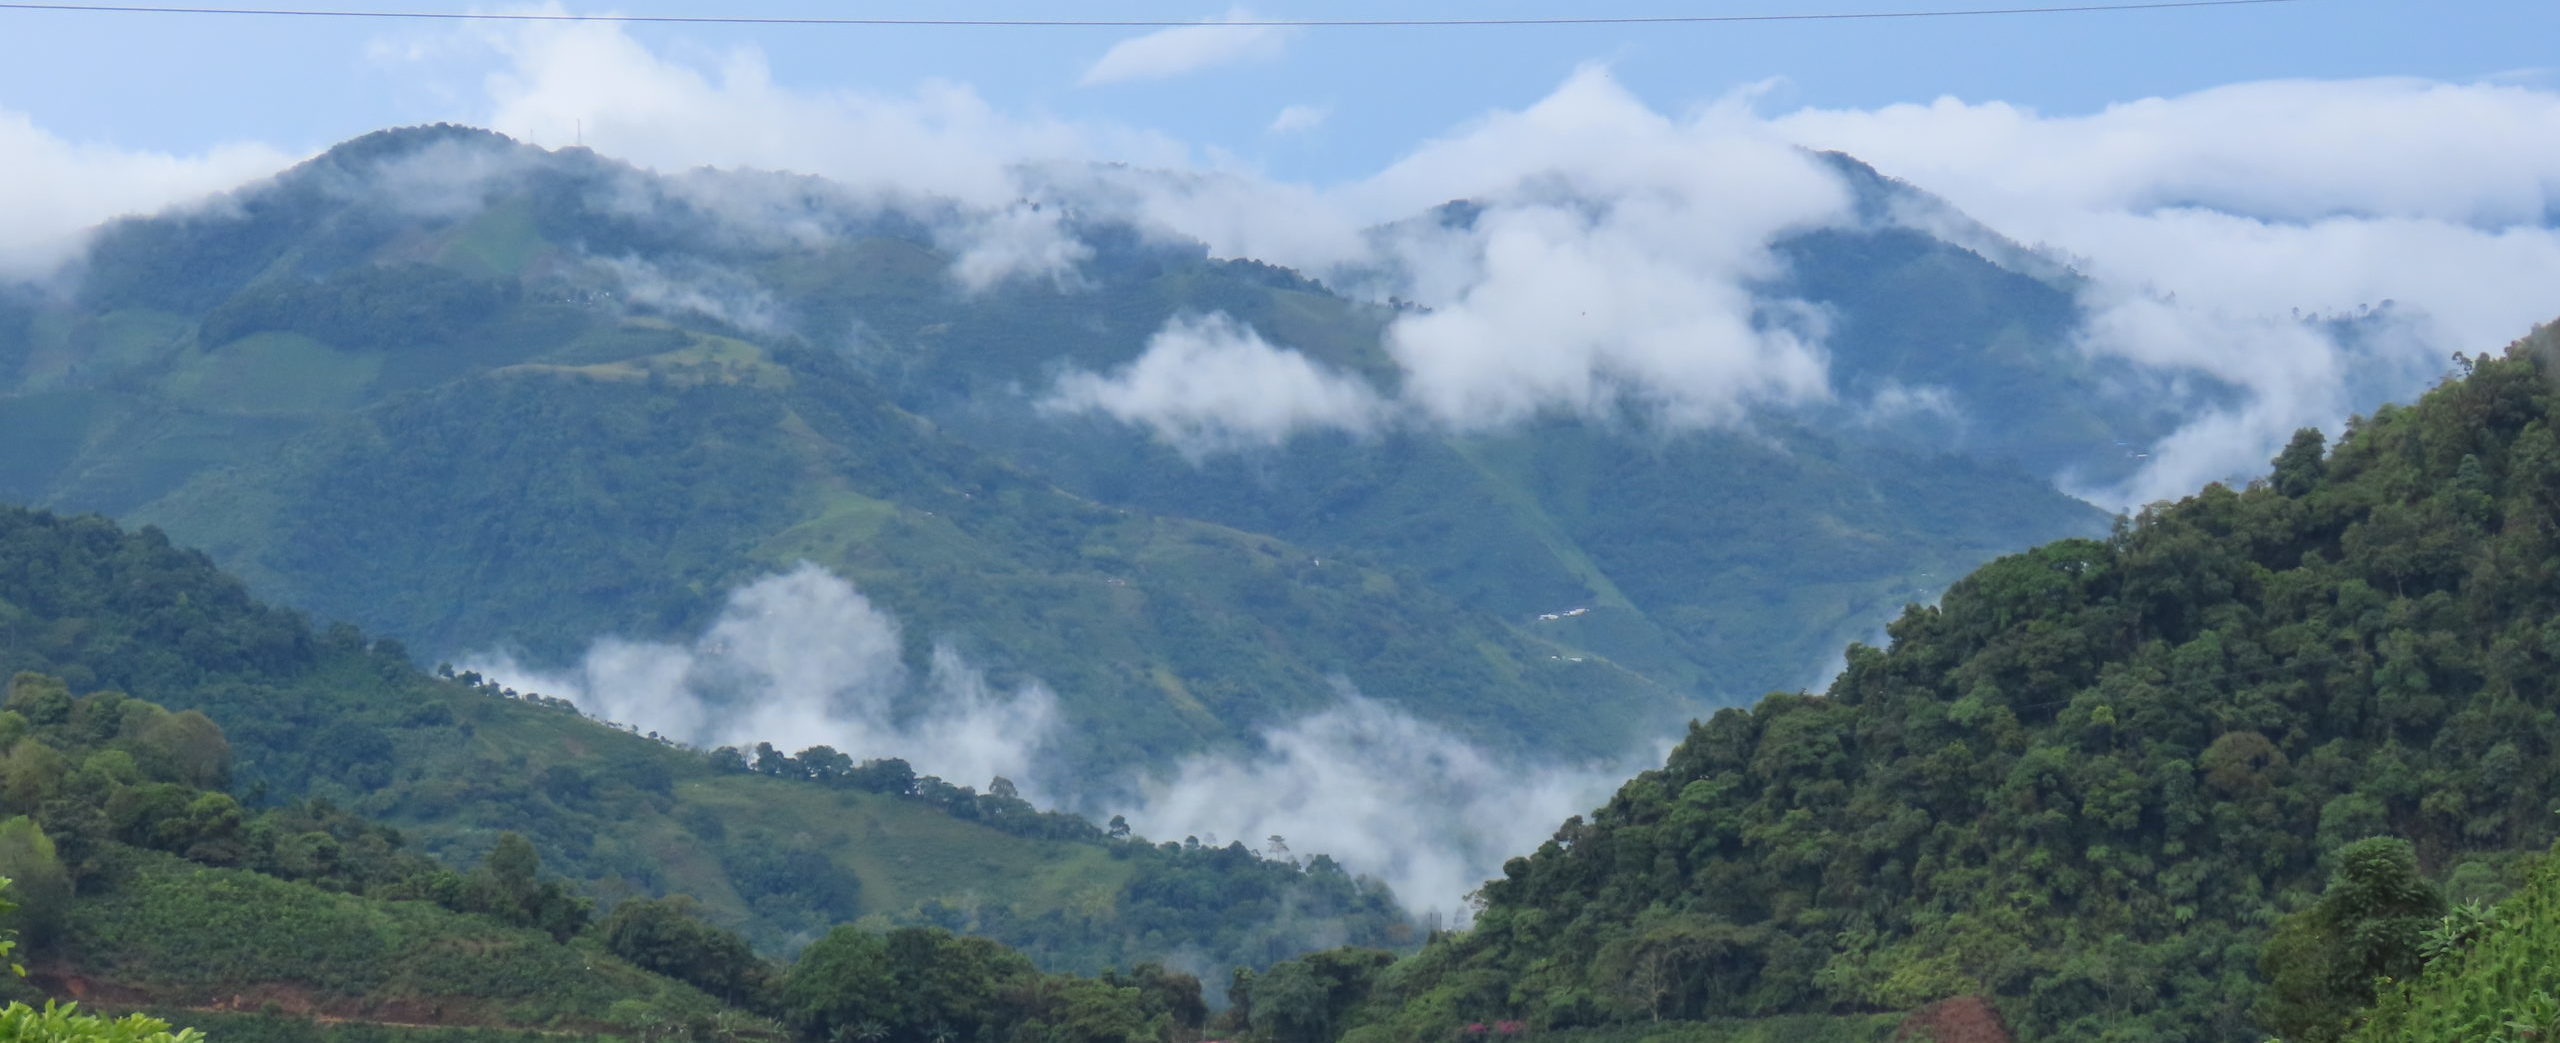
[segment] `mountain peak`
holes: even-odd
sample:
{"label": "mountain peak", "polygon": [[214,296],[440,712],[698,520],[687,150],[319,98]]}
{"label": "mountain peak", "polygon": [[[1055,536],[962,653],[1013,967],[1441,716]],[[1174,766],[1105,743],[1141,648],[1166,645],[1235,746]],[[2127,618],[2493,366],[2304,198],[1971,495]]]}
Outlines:
{"label": "mountain peak", "polygon": [[496,131],[459,124],[440,122],[429,124],[390,128],[367,133],[333,146],[317,157],[316,162],[344,167],[417,153],[434,146],[453,143],[484,146],[494,149],[525,147],[523,143]]}

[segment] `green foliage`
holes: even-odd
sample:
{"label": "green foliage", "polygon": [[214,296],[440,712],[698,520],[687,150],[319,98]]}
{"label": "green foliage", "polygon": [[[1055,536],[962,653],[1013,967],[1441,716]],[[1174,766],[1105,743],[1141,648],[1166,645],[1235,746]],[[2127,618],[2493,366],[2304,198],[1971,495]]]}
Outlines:
{"label": "green foliage", "polygon": [[[555,701],[527,698],[472,677],[441,681],[409,668],[397,647],[342,627],[315,634],[290,615],[259,606],[197,554],[174,550],[155,532],[125,535],[106,522],[0,508],[0,670],[43,670],[12,682],[0,729],[0,815],[33,814],[76,878],[106,843],[123,842],[353,893],[422,898],[572,932],[575,896],[515,890],[502,902],[490,874],[437,881],[437,865],[476,865],[511,831],[531,840],[546,865],[606,901],[678,892],[697,896],[702,915],[774,953],[794,950],[838,923],[871,916],[996,936],[1054,968],[1099,971],[1190,950],[1220,964],[1264,965],[1302,952],[1300,938],[1329,933],[1368,945],[1402,945],[1411,936],[1390,895],[1323,859],[1301,867],[1244,852],[1114,839],[1087,821],[918,775],[894,759],[857,764],[831,749],[759,754],[755,771],[738,751],[690,752],[586,720]],[[229,773],[257,807],[190,787],[222,772],[168,755],[182,749],[230,751]],[[172,714],[116,690],[142,692],[183,712]]]}
{"label": "green foliage", "polygon": [[71,876],[59,859],[57,846],[32,819],[20,816],[0,821],[0,878],[14,882],[11,892],[18,907],[14,911],[0,910],[0,937],[19,938],[39,949],[51,941],[60,928],[73,894]]}
{"label": "green foliage", "polygon": [[775,974],[738,935],[701,922],[695,915],[691,898],[680,895],[664,899],[636,899],[618,905],[600,927],[607,949],[639,967],[683,981],[735,1006],[764,1007]]}
{"label": "green foliage", "polygon": [[465,883],[458,906],[469,911],[486,913],[507,924],[540,930],[563,942],[575,936],[587,925],[593,903],[571,894],[559,879],[540,877],[540,859],[531,842],[518,833],[503,833],[480,867]]}
{"label": "green foliage", "polygon": [[1258,974],[1239,969],[1229,989],[1230,1011],[1227,1018],[1236,1028],[1248,1030],[1257,1038],[1278,1043],[1319,1043],[1339,1037],[1351,1011],[1368,1000],[1379,974],[1395,959],[1391,953],[1370,949],[1345,948],[1324,951],[1277,964]]}
{"label": "green foliage", "polygon": [[[1544,1043],[1885,1043],[1894,1037],[1900,1015],[1795,1015],[1764,1018],[1632,1024],[1541,1033],[1536,1037]],[[1485,1033],[1488,1043],[1500,1043],[1499,1033]]]}
{"label": "green foliage", "polygon": [[2260,960],[2269,985],[2255,1013],[2260,1023],[2295,1043],[2328,1043],[2339,1038],[2355,1015],[2371,1004],[2378,982],[2414,979],[2420,971],[2428,933],[2446,920],[2443,897],[2420,875],[2414,850],[2402,839],[2377,837],[2351,843],[2335,855],[2338,866],[2319,901],[2279,920]]}
{"label": "green foliage", "polygon": [[[0,1039],[28,1043],[201,1043],[203,1037],[193,1029],[171,1032],[168,1023],[137,1014],[118,1020],[78,1014],[76,1005],[48,1002],[38,1009],[19,1001],[0,1007]],[[0,875],[0,963],[11,975],[24,976],[25,969],[13,961],[17,943],[13,932],[6,929],[7,917],[17,909],[13,898],[26,896],[7,875]],[[46,901],[45,895],[28,900]]]}
{"label": "green foliage", "polygon": [[[284,1012],[236,1012],[190,1011],[167,1013],[161,1016],[182,1017],[209,1039],[221,1043],[612,1043],[636,1038],[618,1025],[613,1032],[575,1033],[549,1029],[515,1029],[472,1026],[422,1026],[325,1020]],[[731,1043],[708,1034],[698,1037],[702,1043]],[[732,1038],[742,1040],[757,1037],[741,1035]]]}
{"label": "green foliage", "polygon": [[110,884],[74,904],[57,959],[88,978],[116,983],[166,1005],[199,1006],[269,985],[288,985],[317,1009],[358,1019],[399,1010],[450,1023],[569,1027],[606,1025],[617,1003],[635,1002],[676,1015],[712,1015],[721,1005],[695,990],[642,972],[589,945],[562,945],[540,931],[507,926],[417,901],[386,901],[339,894],[242,870],[204,868],[161,853],[120,852],[111,859]]}
{"label": "green foliage", "polygon": [[[1893,623],[1889,651],[1852,646],[1845,671],[1823,695],[1779,694],[1697,724],[1670,757],[1487,885],[1474,930],[1442,940],[1388,973],[1356,1032],[1436,1039],[1466,1023],[1510,1017],[1548,1027],[1909,1007],[1954,995],[1989,995],[2025,1039],[2250,1039],[2253,1003],[2273,1021],[2307,1025],[2367,996],[2374,976],[2408,973],[2443,907],[2415,867],[2445,867],[2476,888],[2516,853],[2550,844],[2560,783],[2560,707],[2547,679],[2559,671],[2560,445],[2548,330],[2410,405],[2356,421],[2316,468],[2299,438],[2276,482],[2153,506],[2105,540],[2067,540],[1993,562]],[[2263,948],[2280,987],[2270,994],[2257,971]],[[2322,844],[2347,844],[2333,867]],[[2378,830],[2409,841],[2357,841]]]}
{"label": "green foliage", "polygon": [[[853,927],[839,927],[805,950],[780,987],[785,1015],[811,1039],[920,1043],[972,1039],[1052,1040],[1070,1043],[1190,1038],[1199,1030],[1198,1005],[1165,1004],[1161,970],[1125,985],[1116,978],[1093,979],[1041,975],[1026,959],[983,939],[958,937],[934,928],[900,928],[881,936]],[[1196,1002],[1197,981],[1188,990]]]}
{"label": "green foliage", "polygon": [[2487,914],[2474,909],[2466,915],[2468,940],[2430,956],[2423,977],[2387,984],[2368,1020],[2345,1037],[2353,1043],[2526,1043],[2553,1038],[2560,1030],[2560,858],[2548,859],[2523,890]]}
{"label": "green foliage", "polygon": [[200,1043],[205,1038],[193,1029],[172,1032],[168,1023],[137,1013],[117,1020],[78,1013],[76,1004],[48,1004],[40,1010],[20,1003],[0,1009],[0,1039],[31,1043]]}

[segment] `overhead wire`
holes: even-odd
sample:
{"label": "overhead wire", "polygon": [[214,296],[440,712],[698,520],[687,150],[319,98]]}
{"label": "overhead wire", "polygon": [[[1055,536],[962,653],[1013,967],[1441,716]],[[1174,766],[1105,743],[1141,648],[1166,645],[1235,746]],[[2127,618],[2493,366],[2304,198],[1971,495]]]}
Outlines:
{"label": "overhead wire", "polygon": [[987,18],[671,15],[557,12],[514,12],[243,7],[22,2],[4,0],[0,11],[412,20],[873,27],[1163,29],[1174,28],[1253,29],[1416,28],[1614,26],[1887,20],[2039,15],[2259,6],[2305,2],[2301,0],[2132,0],[2128,2],[1948,9],[1673,15],[1446,18],[1165,20],[1161,19]]}

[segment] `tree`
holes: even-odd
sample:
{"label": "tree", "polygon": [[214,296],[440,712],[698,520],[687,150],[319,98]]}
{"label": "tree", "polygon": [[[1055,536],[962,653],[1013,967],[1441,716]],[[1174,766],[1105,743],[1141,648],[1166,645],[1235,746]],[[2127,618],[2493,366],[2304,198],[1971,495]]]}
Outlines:
{"label": "tree", "polygon": [[761,1006],[772,972],[739,935],[705,924],[694,914],[695,904],[689,896],[677,895],[662,899],[624,901],[605,919],[602,930],[608,949],[636,965],[687,982],[734,1005]]}
{"label": "tree", "polygon": [[0,808],[18,811],[31,811],[42,806],[59,792],[70,767],[67,757],[31,737],[21,739],[12,746],[0,752]]}
{"label": "tree", "polygon": [[2274,460],[2270,482],[2278,494],[2288,497],[2301,497],[2317,485],[2325,473],[2324,453],[2325,447],[2324,437],[2317,428],[2301,428],[2295,433],[2286,447]]}
{"label": "tree", "polygon": [[1199,979],[1190,974],[1173,971],[1156,962],[1139,963],[1126,971],[1106,971],[1101,980],[1110,985],[1137,990],[1140,1002],[1150,1016],[1163,1016],[1186,1037],[1197,1033],[1207,1019],[1208,1011]]}
{"label": "tree", "polygon": [[2446,905],[2440,893],[2419,872],[2414,849],[2407,841],[2391,837],[2373,837],[2348,844],[2336,853],[2337,867],[2318,902],[2280,921],[2261,958],[2261,969],[2271,984],[2254,1012],[2263,1025],[2294,1043],[2327,1043],[2342,1037],[2355,1013],[2371,1005],[2378,983],[2413,978],[2422,970],[2425,936],[2443,917]]}
{"label": "tree", "polygon": [[150,724],[134,742],[141,761],[155,776],[198,789],[219,790],[227,788],[232,754],[222,730],[205,714],[189,710],[161,717]]}
{"label": "tree", "polygon": [[505,832],[474,874],[465,906],[472,911],[488,914],[508,924],[543,930],[562,942],[574,936],[588,923],[592,903],[571,893],[561,880],[539,877],[540,858],[530,842],[520,834]]}
{"label": "tree", "polygon": [[[202,1043],[203,1037],[193,1029],[172,1032],[168,1023],[138,1014],[113,1020],[78,1013],[76,1004],[48,1003],[41,1010],[15,1001],[0,1010],[0,1039],[20,1043]],[[0,964],[13,974],[23,976],[25,969],[13,961],[17,944],[7,931],[0,931]],[[12,880],[0,875],[0,921],[4,921],[15,908],[11,902]]]}
{"label": "tree", "polygon": [[[876,1027],[890,1027],[896,1000],[896,983],[882,937],[853,926],[839,926],[804,950],[785,978],[781,992],[785,1017],[800,1026],[810,1039],[833,1040],[847,1033],[858,1034]],[[904,1030],[902,1023],[891,1030]]]}
{"label": "tree", "polygon": [[1035,1015],[1044,981],[1028,959],[988,939],[956,936],[938,928],[907,927],[879,936],[852,926],[839,926],[805,951],[786,977],[781,991],[783,1013],[814,1039],[852,1039],[876,1024],[891,1043],[925,1043],[938,1037],[957,1039],[1000,1038]]}
{"label": "tree", "polygon": [[855,768],[855,764],[851,757],[825,745],[817,745],[801,751],[797,758],[802,769],[808,776],[821,782],[834,783],[851,775]]}
{"label": "tree", "polygon": [[50,941],[61,925],[63,914],[73,895],[72,879],[59,859],[53,842],[31,818],[20,816],[0,822],[0,878],[16,880],[16,894],[21,904],[14,913],[0,912],[0,935],[22,935],[38,946]]}

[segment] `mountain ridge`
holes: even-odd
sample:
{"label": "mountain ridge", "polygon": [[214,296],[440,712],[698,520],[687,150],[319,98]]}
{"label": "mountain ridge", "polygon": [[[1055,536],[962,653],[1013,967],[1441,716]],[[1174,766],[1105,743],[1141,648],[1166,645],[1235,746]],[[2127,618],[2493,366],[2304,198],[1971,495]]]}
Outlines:
{"label": "mountain ridge", "polygon": [[[1224,313],[1315,361],[1391,385],[1397,370],[1378,339],[1396,309],[1341,297],[1302,275],[1085,215],[1068,223],[1088,256],[1074,285],[1025,280],[972,292],[952,285],[947,203],[862,201],[819,179],[749,172],[652,175],[582,150],[547,151],[463,127],[368,134],[205,208],[114,224],[85,258],[73,299],[34,306],[13,345],[0,322],[0,427],[45,451],[0,469],[0,496],[152,522],[213,551],[267,594],[448,658],[509,646],[558,664],[599,638],[678,635],[709,617],[719,597],[796,554],[837,570],[937,640],[957,641],[1005,683],[1044,680],[1097,735],[1077,758],[1105,773],[1205,749],[1249,747],[1257,731],[1331,704],[1335,680],[1497,749],[1551,748],[1571,759],[1617,754],[1653,724],[1812,671],[1832,639],[1870,627],[1894,601],[2005,546],[2098,526],[2101,515],[2024,474],[1830,418],[1652,439],[1577,420],[1477,438],[1415,430],[1366,439],[1321,434],[1231,457],[1190,460],[1130,426],[1039,409],[1034,390],[1063,371],[1102,372],[1132,359],[1172,316]],[[1943,267],[1957,286],[1999,271],[1961,247],[1909,247],[1881,263]],[[1954,358],[1971,337],[2056,341],[1977,306],[1938,343]],[[1564,474],[1615,472],[1620,501],[1542,499]],[[1735,483],[1776,520],[1753,531],[1699,490]],[[1723,566],[1664,574],[1668,545],[1732,547]],[[1940,295],[1925,282],[1846,306],[1862,316]],[[1285,560],[1337,562],[1360,573],[1330,587]],[[1139,610],[1115,607],[1136,565],[1152,569]],[[1816,597],[1802,562],[1852,562]],[[1534,617],[1596,601],[1603,614],[1549,627]],[[1958,523],[1930,516],[1972,499],[2001,506]],[[456,466],[472,444],[514,472]],[[1225,609],[1241,594],[1276,607],[1251,619]],[[1537,708],[1580,703],[1607,713],[1560,716]],[[1993,295],[2051,291],[1994,279]],[[1115,511],[1152,519],[1146,536]]]}

